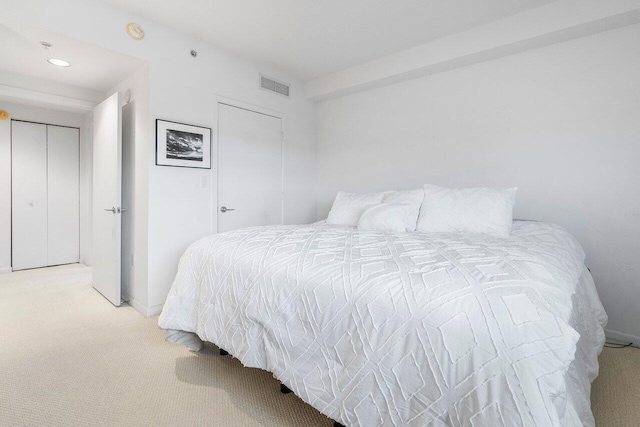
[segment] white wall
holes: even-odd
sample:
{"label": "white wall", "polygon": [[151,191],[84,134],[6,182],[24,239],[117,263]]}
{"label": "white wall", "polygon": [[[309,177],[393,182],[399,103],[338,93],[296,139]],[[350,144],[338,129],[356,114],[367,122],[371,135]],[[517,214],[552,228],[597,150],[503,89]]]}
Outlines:
{"label": "white wall", "polygon": [[92,222],[93,174],[93,112],[84,113],[83,124],[80,130],[80,231],[80,258],[81,262],[88,266],[92,266]]}
{"label": "white wall", "polygon": [[[146,161],[149,169],[148,184],[136,181],[136,187],[141,186],[148,189],[148,237],[147,242],[136,242],[136,248],[145,243],[148,249],[148,263],[146,267],[148,287],[147,313],[159,312],[175,275],[179,258],[187,246],[196,239],[215,231],[213,223],[217,201],[215,189],[215,171],[154,166],[155,119],[159,118],[209,127],[215,132],[217,124],[216,101],[218,95],[277,111],[285,114],[286,137],[284,158],[285,194],[285,222],[292,223],[313,221],[316,215],[315,184],[316,143],[315,104],[305,99],[302,83],[276,70],[254,63],[135,15],[94,0],[62,0],[54,2],[23,0],[23,2],[3,2],[3,17],[38,27],[146,60],[149,67],[149,116],[147,120]],[[291,100],[258,88],[259,72],[291,84]],[[128,22],[138,22],[144,29],[147,37],[142,41],[134,41],[127,37],[124,29]],[[199,185],[202,176],[210,183],[205,189]],[[199,51],[197,59],[189,56],[192,49]],[[139,258],[136,262],[136,272],[142,268]]]}
{"label": "white wall", "polygon": [[[83,149],[90,143],[86,131],[85,115],[7,102],[0,100],[0,110],[5,110],[10,114],[10,118],[0,122],[0,272],[9,272],[11,265],[11,119],[61,125],[80,128],[80,173],[82,178],[83,170],[87,168],[86,158],[83,154]],[[87,247],[82,244],[84,236],[89,234],[83,219],[86,214],[83,209],[88,195],[83,192],[81,187],[80,201],[81,207],[81,224],[80,233],[81,237],[80,254],[82,261],[87,257]]]}
{"label": "white wall", "polygon": [[575,235],[586,249],[588,265],[591,269],[610,320],[608,329],[640,337],[640,289],[638,285],[640,246],[640,81],[640,26],[635,25],[442,73],[325,102],[318,106],[318,215],[325,218],[337,190],[364,192],[394,189],[417,188],[426,183],[454,186],[519,186],[515,217],[551,221],[562,225]]}
{"label": "white wall", "polygon": [[[314,221],[316,215],[315,196],[315,165],[316,161],[315,104],[304,99],[302,84],[277,72],[238,58],[212,47],[182,39],[172,34],[167,34],[166,44],[172,53],[150,61],[151,120],[158,118],[213,128],[214,145],[217,140],[217,107],[218,95],[277,111],[285,114],[286,139],[284,153],[284,217],[286,223],[301,223]],[[149,228],[148,253],[149,307],[152,313],[161,309],[175,274],[179,258],[189,244],[198,238],[216,231],[215,226],[217,200],[215,167],[210,170],[177,168],[151,165],[149,173]],[[292,84],[290,100],[258,88],[258,76],[260,72]],[[194,45],[199,54],[196,59],[189,57],[189,51]],[[202,176],[208,183],[206,188],[199,187]],[[155,164],[154,153],[151,149],[150,161]],[[218,152],[215,144],[212,152]],[[155,141],[149,141],[152,147]]]}

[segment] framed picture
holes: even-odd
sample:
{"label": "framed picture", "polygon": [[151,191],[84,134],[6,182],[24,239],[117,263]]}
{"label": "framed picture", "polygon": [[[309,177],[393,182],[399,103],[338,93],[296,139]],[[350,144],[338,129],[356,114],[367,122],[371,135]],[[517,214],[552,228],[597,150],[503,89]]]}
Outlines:
{"label": "framed picture", "polygon": [[207,128],[190,125],[157,119],[156,122],[156,165],[182,167],[211,169],[211,129]]}

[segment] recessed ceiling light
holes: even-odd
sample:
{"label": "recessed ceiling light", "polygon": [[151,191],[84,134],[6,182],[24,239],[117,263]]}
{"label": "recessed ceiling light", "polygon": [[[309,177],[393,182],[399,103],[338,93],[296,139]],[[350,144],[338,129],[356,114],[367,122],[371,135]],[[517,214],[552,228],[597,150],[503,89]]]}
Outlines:
{"label": "recessed ceiling light", "polygon": [[47,60],[50,64],[61,67],[69,67],[71,64],[69,62],[59,59],[53,58],[51,58]]}
{"label": "recessed ceiling light", "polygon": [[141,40],[144,38],[145,34],[142,28],[139,24],[133,23],[129,23],[126,27],[126,31],[127,33],[132,39],[137,40]]}

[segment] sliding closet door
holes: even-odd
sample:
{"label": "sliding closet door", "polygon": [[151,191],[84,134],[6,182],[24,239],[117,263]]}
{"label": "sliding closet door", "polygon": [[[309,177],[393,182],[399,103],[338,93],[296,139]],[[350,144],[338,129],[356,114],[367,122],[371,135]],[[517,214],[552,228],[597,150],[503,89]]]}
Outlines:
{"label": "sliding closet door", "polygon": [[17,270],[46,266],[48,257],[47,228],[47,134],[46,125],[16,121],[12,121],[12,269]]}
{"label": "sliding closet door", "polygon": [[48,155],[48,265],[55,265],[79,262],[79,129],[48,125],[47,129]]}

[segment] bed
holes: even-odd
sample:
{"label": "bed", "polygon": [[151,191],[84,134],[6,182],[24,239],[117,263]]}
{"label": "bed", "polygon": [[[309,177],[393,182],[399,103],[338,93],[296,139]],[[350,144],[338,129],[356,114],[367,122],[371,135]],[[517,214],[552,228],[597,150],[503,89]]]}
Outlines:
{"label": "bed", "polygon": [[550,223],[515,221],[509,238],[466,233],[391,233],[325,224],[255,227],[205,237],[192,244],[182,256],[176,277],[159,320],[159,326],[167,331],[168,339],[196,348],[202,339],[225,349],[247,366],[267,370],[308,404],[346,426],[594,426],[589,400],[590,384],[598,373],[597,357],[602,348],[607,317],[599,301],[581,246],[566,230]]}

